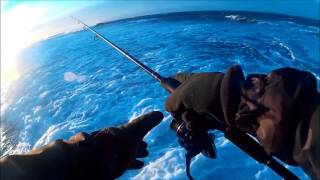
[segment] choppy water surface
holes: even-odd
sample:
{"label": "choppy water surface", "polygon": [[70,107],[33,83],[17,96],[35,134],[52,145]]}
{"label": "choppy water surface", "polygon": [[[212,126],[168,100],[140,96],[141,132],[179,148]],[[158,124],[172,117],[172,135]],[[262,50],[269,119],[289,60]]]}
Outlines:
{"label": "choppy water surface", "polygon": [[[1,132],[1,155],[25,152],[35,147],[43,145],[58,138],[66,139],[78,132],[82,131],[91,132],[107,126],[118,125],[146,112],[154,110],[160,110],[164,112],[164,101],[168,95],[156,82],[101,41],[93,38],[92,34],[86,31],[79,31],[50,39],[39,43],[27,49],[21,56],[21,67],[22,77],[13,84],[8,91],[2,93]],[[161,74],[167,76],[184,71],[196,72],[223,71],[231,64],[241,64],[246,73],[265,73],[277,68],[288,66],[313,72],[320,82],[319,37],[319,23],[297,18],[272,15],[229,12],[218,13],[206,12],[158,15],[136,18],[99,25],[94,28]],[[184,168],[184,151],[178,144],[174,133],[169,130],[170,119],[169,114],[165,113],[165,120],[145,138],[149,144],[150,155],[145,162],[146,166],[141,171],[129,171],[120,178],[149,179],[186,179]],[[192,173],[196,179],[262,179],[279,178],[272,171],[256,162],[218,134],[216,141],[218,152],[218,160],[211,160],[200,156],[196,157],[191,166]],[[301,178],[307,178],[300,169],[291,167]]]}

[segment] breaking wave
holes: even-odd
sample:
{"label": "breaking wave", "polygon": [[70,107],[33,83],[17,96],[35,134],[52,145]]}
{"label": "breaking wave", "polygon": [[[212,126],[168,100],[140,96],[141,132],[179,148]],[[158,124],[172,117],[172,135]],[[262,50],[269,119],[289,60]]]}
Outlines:
{"label": "breaking wave", "polygon": [[252,19],[242,15],[228,15],[226,16],[225,17],[225,18],[232,21],[241,22],[247,22],[247,23],[249,22],[254,23],[252,22],[257,22],[257,21],[256,19]]}

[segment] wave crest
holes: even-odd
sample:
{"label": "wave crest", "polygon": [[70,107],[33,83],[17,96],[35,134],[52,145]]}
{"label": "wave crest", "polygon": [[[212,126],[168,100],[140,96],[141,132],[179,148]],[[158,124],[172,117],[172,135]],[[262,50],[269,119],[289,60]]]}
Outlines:
{"label": "wave crest", "polygon": [[232,21],[241,22],[257,22],[257,21],[256,19],[252,19],[242,15],[228,15],[224,17]]}

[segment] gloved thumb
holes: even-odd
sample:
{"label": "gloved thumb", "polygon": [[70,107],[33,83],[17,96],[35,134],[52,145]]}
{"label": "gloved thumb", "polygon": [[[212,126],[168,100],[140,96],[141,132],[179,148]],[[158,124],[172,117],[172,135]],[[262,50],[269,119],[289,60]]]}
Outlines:
{"label": "gloved thumb", "polygon": [[163,114],[161,112],[157,111],[153,111],[153,112],[148,113],[137,118],[133,120],[129,123],[122,126],[120,128],[125,131],[130,135],[130,140],[133,141],[138,142],[136,141],[141,141],[146,134],[153,128],[160,123],[163,118]]}

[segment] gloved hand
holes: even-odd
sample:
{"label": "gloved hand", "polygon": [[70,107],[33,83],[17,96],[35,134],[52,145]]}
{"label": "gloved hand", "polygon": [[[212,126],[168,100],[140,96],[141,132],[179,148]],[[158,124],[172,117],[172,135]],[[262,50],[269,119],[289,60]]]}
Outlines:
{"label": "gloved hand", "polygon": [[[237,111],[240,100],[240,84],[244,77],[240,66],[231,66],[226,74],[218,72],[208,73],[196,73],[198,74],[187,73],[177,74],[176,76],[172,77],[182,84],[170,95],[165,104],[166,110],[169,111],[176,120],[184,121],[189,129],[197,131],[206,131],[209,129],[215,129],[217,124],[223,124],[234,125],[233,120]],[[211,114],[218,122],[204,118],[205,114]]]}
{"label": "gloved hand", "polygon": [[320,152],[319,131],[320,94],[317,90],[317,84],[316,79],[311,73],[291,68],[283,68],[272,71],[269,75],[259,74],[250,74],[245,80],[240,66],[231,66],[226,74],[218,73],[180,74],[172,77],[182,83],[172,94],[166,102],[165,106],[175,119],[185,122],[190,130],[205,130],[215,128],[215,123],[203,117],[204,113],[215,115],[219,123],[234,127],[257,137],[264,148],[270,155],[274,155],[283,161],[289,164],[294,165],[298,164],[307,172],[309,176],[315,179],[319,179],[320,175],[319,152]]}
{"label": "gloved hand", "polygon": [[[93,136],[95,140],[99,145],[101,153],[103,154],[107,151],[110,151],[110,155],[105,158],[105,161],[108,165],[108,170],[109,174],[112,174],[112,178],[118,177],[127,169],[139,169],[143,167],[143,162],[136,159],[148,156],[148,151],[146,150],[147,144],[142,140],[145,135],[154,127],[159,124],[163,117],[162,112],[152,112],[135,119],[129,123],[121,126],[117,128],[111,127],[99,132]],[[107,142],[108,138],[111,140]],[[112,149],[109,149],[111,145]]]}
{"label": "gloved hand", "polygon": [[143,166],[143,162],[136,159],[148,156],[148,151],[146,150],[147,144],[143,141],[143,137],[162,120],[163,116],[161,112],[152,112],[135,119],[127,124],[117,127],[110,127],[103,130],[92,133],[93,134],[80,133],[72,137],[67,141],[58,140],[53,143],[41,148],[36,149],[25,155],[11,155],[0,160],[1,176],[2,180],[11,179],[113,179],[118,177],[128,169],[138,169]]}
{"label": "gloved hand", "polygon": [[[111,178],[115,178],[120,176],[127,169],[139,169],[143,167],[144,163],[136,158],[140,158],[148,156],[148,151],[146,150],[147,144],[143,141],[143,137],[154,127],[162,120],[163,116],[161,112],[152,112],[135,119],[129,123],[121,126],[117,128],[113,127],[108,128],[100,132],[94,133],[93,138],[98,148],[98,153],[102,153],[99,159],[104,155],[105,156],[103,168],[107,175],[111,176]],[[108,154],[105,153],[108,152]]]}

